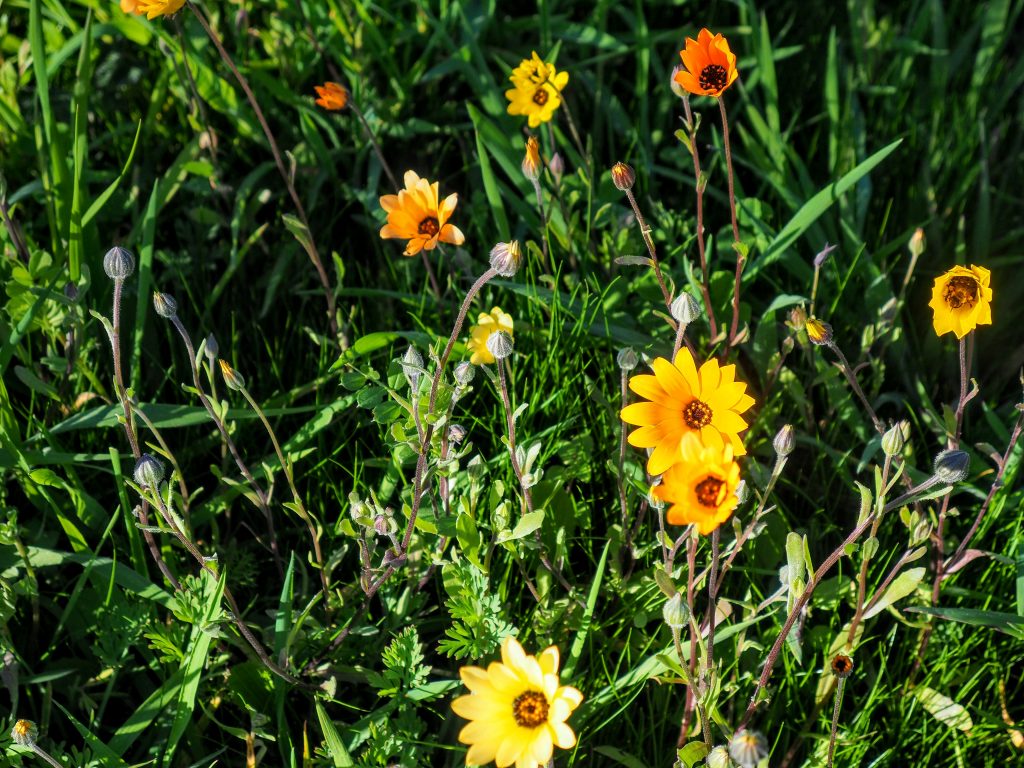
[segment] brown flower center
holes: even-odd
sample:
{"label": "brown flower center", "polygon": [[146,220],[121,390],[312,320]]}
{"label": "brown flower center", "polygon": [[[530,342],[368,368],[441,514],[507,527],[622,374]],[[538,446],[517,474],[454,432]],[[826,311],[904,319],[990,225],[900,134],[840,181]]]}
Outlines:
{"label": "brown flower center", "polygon": [[419,234],[426,235],[430,237],[436,236],[440,228],[438,218],[430,216],[425,218],[419,223],[418,230]]}
{"label": "brown flower center", "polygon": [[683,410],[683,420],[690,429],[697,430],[710,424],[712,419],[712,411],[710,407],[702,401],[694,399]]}
{"label": "brown flower center", "polygon": [[727,83],[727,72],[724,66],[715,64],[711,64],[704,67],[701,71],[698,78],[699,85],[705,90],[717,92],[723,89]]}
{"label": "brown flower center", "polygon": [[831,671],[836,677],[845,678],[849,676],[853,670],[853,660],[849,656],[842,654],[838,654],[833,659],[831,663]]}
{"label": "brown flower center", "polygon": [[717,507],[719,503],[719,496],[722,488],[725,484],[724,480],[709,476],[696,485],[695,489],[698,502],[703,506],[711,508]]}
{"label": "brown flower center", "polygon": [[532,99],[535,104],[542,106],[546,104],[549,98],[549,94],[545,88],[541,87],[534,94]]}
{"label": "brown flower center", "polygon": [[958,276],[950,279],[945,287],[943,295],[944,300],[951,309],[972,308],[978,302],[978,281],[971,277]]}
{"label": "brown flower center", "polygon": [[517,697],[513,703],[513,715],[517,725],[527,728],[535,728],[547,722],[549,707],[547,699],[540,691],[526,691]]}

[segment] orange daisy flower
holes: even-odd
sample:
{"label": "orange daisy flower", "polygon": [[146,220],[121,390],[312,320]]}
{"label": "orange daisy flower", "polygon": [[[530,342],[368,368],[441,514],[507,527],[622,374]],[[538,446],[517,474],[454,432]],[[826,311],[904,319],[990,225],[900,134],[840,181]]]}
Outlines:
{"label": "orange daisy flower", "polygon": [[688,433],[696,433],[703,444],[720,450],[727,445],[731,446],[733,455],[744,455],[746,451],[738,434],[749,426],[740,415],[754,405],[754,399],[745,393],[747,384],[735,381],[736,365],[721,365],[712,357],[698,370],[689,349],[683,348],[677,353],[674,363],[659,357],[651,363],[655,375],[636,375],[629,380],[630,389],[650,402],[636,402],[623,408],[620,415],[623,421],[640,427],[629,435],[629,443],[637,447],[654,449],[647,462],[647,472],[652,475],[661,474],[680,460],[680,448],[683,437]]}
{"label": "orange daisy flower", "polygon": [[346,88],[337,83],[328,81],[322,86],[313,86],[318,96],[314,103],[330,111],[336,111],[344,109],[348,105],[350,94]]}
{"label": "orange daisy flower", "polygon": [[730,517],[738,502],[735,492],[740,481],[739,465],[733,460],[732,446],[716,447],[702,445],[695,433],[689,433],[683,437],[680,448],[681,461],[675,464],[664,473],[661,483],[653,487],[651,492],[656,497],[670,504],[666,519],[669,524],[676,525],[696,524],[701,535],[711,533]]}
{"label": "orange daisy flower", "polygon": [[685,42],[685,50],[679,52],[685,69],[675,73],[674,81],[687,91],[695,95],[717,97],[735,81],[738,75],[736,67],[736,57],[731,51],[727,40],[720,34],[713,34],[705,28],[699,32],[697,40],[688,37]]}
{"label": "orange daisy flower", "polygon": [[448,222],[457,204],[458,195],[453,193],[441,201],[439,197],[439,182],[431,183],[410,170],[404,176],[405,188],[396,195],[386,195],[379,198],[380,205],[387,213],[387,222],[380,230],[380,238],[401,238],[409,241],[404,252],[404,256],[414,256],[422,250],[433,250],[439,241],[456,245],[464,243],[464,235],[457,227]]}

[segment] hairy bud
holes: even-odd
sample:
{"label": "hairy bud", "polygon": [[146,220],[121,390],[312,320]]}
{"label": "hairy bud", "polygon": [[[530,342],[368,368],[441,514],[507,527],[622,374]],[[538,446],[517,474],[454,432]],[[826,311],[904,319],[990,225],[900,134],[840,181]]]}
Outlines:
{"label": "hairy bud", "polygon": [[126,249],[119,246],[114,246],[105,255],[103,261],[103,268],[108,277],[113,280],[123,280],[133,273],[135,265],[135,260],[133,254]]}

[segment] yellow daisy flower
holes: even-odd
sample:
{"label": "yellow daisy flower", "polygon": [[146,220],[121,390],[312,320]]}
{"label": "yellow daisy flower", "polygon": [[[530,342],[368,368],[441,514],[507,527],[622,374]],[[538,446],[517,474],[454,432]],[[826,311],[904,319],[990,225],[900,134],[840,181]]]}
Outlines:
{"label": "yellow daisy flower", "polygon": [[935,279],[929,305],[934,311],[933,322],[935,333],[940,336],[952,330],[959,340],[979,325],[992,324],[991,307],[993,293],[990,287],[990,270],[972,264],[970,268],[955,266],[942,275]]}
{"label": "yellow daisy flower", "polygon": [[448,221],[457,205],[458,195],[453,193],[441,201],[439,195],[439,183],[420,178],[414,171],[409,170],[404,175],[405,188],[396,195],[385,195],[379,198],[380,205],[387,213],[387,222],[380,230],[380,238],[401,238],[409,241],[404,252],[404,256],[414,256],[422,250],[433,250],[439,241],[459,245],[464,242],[464,234]]}
{"label": "yellow daisy flower", "polygon": [[706,535],[715,530],[730,517],[738,502],[735,492],[740,480],[739,466],[733,459],[732,446],[714,447],[702,445],[696,433],[685,434],[680,447],[681,461],[672,465],[663,475],[661,483],[652,488],[652,495],[670,504],[666,518],[668,523],[675,525],[696,524],[700,533]]}
{"label": "yellow daisy flower", "polygon": [[551,645],[537,657],[526,654],[516,638],[506,637],[501,647],[502,662],[492,662],[486,670],[469,665],[460,669],[460,676],[471,693],[459,697],[452,702],[452,709],[458,715],[471,721],[460,732],[458,738],[461,743],[470,745],[466,756],[466,765],[484,765],[494,760],[498,767],[537,768],[551,760],[554,745],[567,750],[576,744],[575,732],[564,722],[583,699],[581,692],[571,686],[561,686],[558,673],[559,655],[557,647]]}
{"label": "yellow daisy flower", "polygon": [[543,62],[535,51],[531,59],[523,60],[509,78],[514,87],[504,93],[509,102],[507,112],[512,115],[527,115],[530,128],[536,128],[543,122],[550,121],[555,111],[561,104],[560,94],[567,84],[569,77],[567,72],[558,72],[554,65]]}
{"label": "yellow daisy flower", "polygon": [[124,12],[145,15],[151,20],[159,16],[169,16],[178,12],[184,4],[185,0],[121,0],[120,6]]}
{"label": "yellow daisy flower", "polygon": [[471,364],[476,365],[491,364],[495,363],[495,358],[487,346],[487,342],[491,335],[499,331],[503,331],[511,337],[513,336],[513,320],[511,316],[505,313],[498,307],[493,307],[490,313],[480,313],[477,320],[477,324],[470,328],[470,339],[468,343],[468,347],[472,354],[470,360]]}
{"label": "yellow daisy flower", "polygon": [[733,455],[744,455],[746,451],[738,434],[749,426],[740,415],[754,405],[754,399],[745,393],[747,384],[735,381],[736,365],[721,365],[712,357],[698,370],[689,349],[683,348],[676,355],[674,363],[659,357],[652,362],[654,375],[636,375],[628,382],[632,391],[649,401],[633,403],[622,409],[620,416],[625,423],[640,426],[628,436],[629,444],[641,448],[654,448],[646,467],[651,476],[661,474],[681,460],[680,449],[682,438],[689,433],[697,433],[704,445],[720,450],[727,445],[731,446]]}

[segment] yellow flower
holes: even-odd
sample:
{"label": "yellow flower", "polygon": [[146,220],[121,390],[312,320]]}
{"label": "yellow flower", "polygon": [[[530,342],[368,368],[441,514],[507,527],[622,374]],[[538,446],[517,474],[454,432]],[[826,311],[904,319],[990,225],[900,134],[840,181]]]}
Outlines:
{"label": "yellow flower", "polygon": [[498,307],[493,307],[490,313],[480,313],[477,320],[477,324],[470,328],[470,338],[468,346],[472,354],[469,362],[474,365],[491,364],[495,363],[495,358],[487,346],[487,342],[491,335],[499,331],[503,331],[511,337],[513,336],[513,320],[511,316],[505,313]]}
{"label": "yellow flower", "polygon": [[151,20],[159,16],[170,16],[179,11],[184,4],[185,0],[120,0],[120,7],[124,12],[145,15]]}
{"label": "yellow flower", "polygon": [[567,84],[569,77],[567,72],[557,72],[554,65],[543,62],[535,51],[531,59],[523,60],[509,78],[514,87],[506,91],[505,95],[510,103],[507,110],[510,115],[527,115],[530,128],[536,128],[543,122],[550,121],[555,111],[561,104],[560,93]]}
{"label": "yellow flower", "polygon": [[461,743],[470,745],[466,756],[466,765],[485,765],[493,760],[499,768],[514,765],[518,768],[537,768],[551,760],[554,745],[566,750],[576,744],[575,732],[564,722],[583,699],[581,692],[571,686],[561,686],[558,673],[559,655],[557,647],[551,645],[537,657],[526,654],[516,639],[507,636],[501,645],[502,662],[492,662],[486,670],[469,665],[460,669],[460,677],[471,692],[452,701],[452,709],[458,715],[471,721],[460,732],[458,738]]}
{"label": "yellow flower", "polygon": [[346,88],[335,82],[328,81],[322,86],[313,86],[318,96],[314,103],[330,111],[336,111],[344,109],[348,104],[350,95]]}
{"label": "yellow flower", "polygon": [[959,340],[979,325],[987,325],[992,323],[990,303],[994,295],[990,286],[990,270],[972,264],[969,269],[961,266],[955,266],[935,280],[929,305],[934,310],[933,322],[935,333],[940,336],[952,330]]}
{"label": "yellow flower", "polygon": [[691,353],[685,347],[677,353],[674,364],[663,358],[656,358],[652,363],[654,375],[637,375],[630,378],[629,386],[634,392],[650,401],[631,404],[622,409],[620,416],[625,423],[641,426],[629,435],[629,444],[642,448],[655,448],[647,463],[647,472],[657,476],[681,460],[680,448],[683,437],[689,433],[696,433],[704,445],[720,450],[728,444],[734,455],[744,455],[746,451],[738,434],[749,425],[740,415],[753,406],[755,401],[745,393],[747,384],[735,381],[736,365],[720,366],[714,357],[704,363],[698,371]]}
{"label": "yellow flower", "polygon": [[526,178],[532,181],[538,181],[541,174],[541,159],[539,151],[539,144],[537,138],[532,135],[528,137],[526,144],[526,152],[521,167],[523,173]]}
{"label": "yellow flower", "polygon": [[805,329],[811,342],[817,345],[827,345],[831,343],[833,339],[833,330],[830,324],[821,321],[816,318],[811,317],[806,320]]}
{"label": "yellow flower", "polygon": [[736,67],[736,57],[731,51],[727,40],[720,34],[713,35],[707,28],[700,30],[697,40],[686,38],[685,50],[679,52],[686,71],[678,71],[674,76],[675,82],[694,95],[703,95],[717,97],[735,81],[738,75]]}
{"label": "yellow flower", "polygon": [[387,223],[380,230],[380,238],[401,238],[409,240],[403,255],[413,256],[421,251],[434,249],[439,241],[459,245],[464,242],[464,235],[458,228],[448,222],[457,204],[458,196],[455,192],[442,201],[439,197],[439,182],[431,183],[410,170],[405,173],[404,180],[406,188],[397,195],[386,195],[379,198],[380,205],[387,213]]}
{"label": "yellow flower", "polygon": [[681,460],[664,473],[660,484],[652,488],[652,495],[670,504],[667,515],[667,522],[674,525],[696,524],[701,535],[711,533],[730,517],[738,502],[735,492],[740,480],[739,466],[733,459],[732,446],[716,447],[702,445],[695,433],[688,433],[683,438],[680,449]]}

